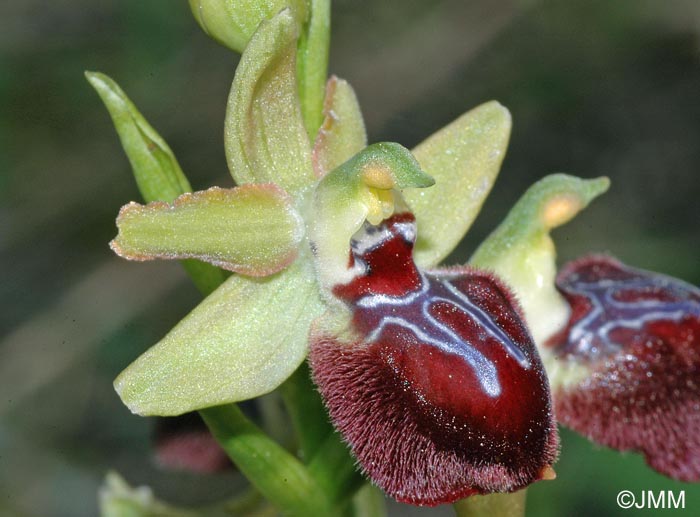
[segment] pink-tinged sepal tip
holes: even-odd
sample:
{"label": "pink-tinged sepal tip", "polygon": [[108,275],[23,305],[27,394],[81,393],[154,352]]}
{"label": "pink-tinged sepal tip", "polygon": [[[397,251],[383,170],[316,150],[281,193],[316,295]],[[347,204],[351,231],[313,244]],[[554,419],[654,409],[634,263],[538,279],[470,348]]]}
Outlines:
{"label": "pink-tinged sepal tip", "polygon": [[596,442],[616,449],[641,451],[652,468],[673,478],[685,481],[700,481],[700,289],[674,278],[629,267],[610,257],[598,255],[580,259],[566,266],[558,276],[557,286],[571,305],[572,311],[567,327],[548,341],[558,361],[576,365],[577,378],[554,388],[557,417],[561,423],[585,435]]}
{"label": "pink-tinged sepal tip", "polygon": [[335,424],[350,445],[364,472],[381,488],[399,501],[422,505],[449,503],[473,494],[514,491],[540,479],[551,478],[551,465],[556,459],[558,443],[546,375],[518,307],[508,288],[491,274],[465,267],[431,271],[420,271],[411,258],[417,230],[411,213],[396,214],[376,227],[368,224],[351,241],[353,280],[335,287],[333,293],[351,309],[346,331],[334,333],[322,318],[312,326],[310,356],[314,377]]}

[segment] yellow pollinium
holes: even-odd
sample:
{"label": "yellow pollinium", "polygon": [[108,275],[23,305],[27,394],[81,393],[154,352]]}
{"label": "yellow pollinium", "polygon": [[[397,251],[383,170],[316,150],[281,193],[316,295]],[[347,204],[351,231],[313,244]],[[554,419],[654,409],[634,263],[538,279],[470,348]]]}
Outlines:
{"label": "yellow pollinium", "polygon": [[374,163],[366,166],[361,174],[362,181],[367,188],[367,194],[366,201],[368,210],[367,219],[372,225],[378,225],[383,220],[391,216],[394,212],[395,206],[393,189],[396,185],[395,180],[389,169],[380,165]]}
{"label": "yellow pollinium", "polygon": [[394,192],[391,190],[380,189],[370,187],[368,190],[368,201],[367,206],[368,210],[367,219],[372,225],[378,225],[385,219],[393,215],[395,207],[394,196]]}
{"label": "yellow pollinium", "polygon": [[583,207],[583,203],[579,197],[571,195],[561,195],[553,198],[547,202],[542,209],[541,216],[543,225],[547,228],[555,228],[565,223],[575,216]]}

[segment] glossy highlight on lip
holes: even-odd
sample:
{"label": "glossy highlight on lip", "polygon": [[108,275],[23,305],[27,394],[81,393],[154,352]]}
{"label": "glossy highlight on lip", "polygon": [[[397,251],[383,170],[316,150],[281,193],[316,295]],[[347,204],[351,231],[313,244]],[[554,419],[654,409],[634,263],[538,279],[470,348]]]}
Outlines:
{"label": "glossy highlight on lip", "polygon": [[398,213],[378,226],[367,224],[353,237],[349,267],[356,271],[352,281],[334,287],[333,294],[351,310],[351,340],[338,339],[325,329],[322,319],[312,328],[311,362],[315,379],[336,425],[351,446],[363,469],[379,486],[400,501],[430,505],[450,502],[474,493],[515,490],[543,477],[556,456],[557,438],[552,416],[547,380],[521,314],[508,288],[490,274],[466,267],[422,272],[411,259],[416,234],[413,215]]}

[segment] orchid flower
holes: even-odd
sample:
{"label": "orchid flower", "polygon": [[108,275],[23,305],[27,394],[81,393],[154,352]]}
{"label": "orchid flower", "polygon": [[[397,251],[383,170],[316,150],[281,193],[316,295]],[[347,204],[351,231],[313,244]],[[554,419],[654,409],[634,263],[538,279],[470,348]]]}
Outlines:
{"label": "orchid flower", "polygon": [[[566,222],[609,187],[607,178],[585,180],[562,174],[550,175],[531,187],[464,266],[439,267],[471,226],[496,178],[507,147],[511,125],[509,112],[495,101],[476,107],[410,151],[396,143],[367,144],[363,120],[354,92],[347,82],[331,76],[323,90],[326,54],[312,50],[327,38],[327,3],[302,2],[280,11],[287,3],[268,2],[242,25],[238,33],[223,22],[216,2],[191,2],[200,24],[218,40],[243,53],[229,96],[225,125],[226,155],[236,187],[192,192],[172,152],[113,81],[100,73],[87,75],[109,109],[148,204],[129,203],[120,210],[112,249],[127,260],[180,259],[209,295],[163,339],[133,362],[114,382],[123,402],[138,415],[174,415],[249,400],[285,386],[309,356],[310,371],[333,423],[370,480],[395,499],[419,505],[452,503],[475,494],[516,491],[539,479],[552,479],[558,450],[556,420],[607,446],[644,452],[652,467],[679,480],[699,480],[700,290],[677,280],[628,268],[608,257],[594,256],[565,267],[556,281],[555,250],[549,231]],[[268,482],[273,462],[257,468],[217,421],[216,409],[202,415],[228,453],[263,493],[284,509],[285,501]],[[309,468],[275,452],[296,479],[323,487],[329,481],[314,476],[314,456],[323,454],[321,444],[310,443],[304,452]],[[309,510],[298,498],[287,506],[293,514]],[[314,507],[328,512],[333,498]],[[257,437],[253,427],[239,418],[238,423]]]}

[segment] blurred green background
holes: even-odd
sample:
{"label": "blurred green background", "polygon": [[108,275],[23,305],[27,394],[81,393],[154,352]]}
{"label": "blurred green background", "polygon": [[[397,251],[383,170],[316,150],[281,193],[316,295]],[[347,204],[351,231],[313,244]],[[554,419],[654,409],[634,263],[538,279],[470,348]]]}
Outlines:
{"label": "blurred green background", "polygon": [[[85,516],[97,514],[97,492],[107,469],[116,468],[132,484],[149,484],[162,499],[186,505],[208,502],[235,492],[244,482],[235,474],[203,477],[159,471],[152,462],[149,442],[153,421],[132,416],[111,389],[114,376],[190,310],[200,297],[175,263],[132,264],[114,258],[106,244],[115,234],[114,219],[121,205],[139,196],[107,113],[83,77],[84,69],[103,71],[115,78],[169,143],[195,188],[230,186],[222,146],[223,110],[238,57],[208,39],[193,22],[185,0],[60,0],[52,2],[25,0],[0,3],[0,259],[2,263],[0,330],[0,515]],[[592,250],[611,252],[626,262],[677,276],[697,285],[700,279],[700,4],[694,0],[563,0],[559,1],[453,0],[335,0],[333,7],[333,35],[330,71],[352,82],[363,106],[371,141],[394,140],[410,147],[469,108],[490,99],[498,99],[512,111],[515,123],[510,148],[499,181],[471,233],[449,262],[463,262],[529,184],[547,173],[562,171],[588,177],[607,175],[613,180],[610,192],[555,235],[562,262]],[[596,447],[565,431],[557,481],[536,484],[529,492],[528,509],[535,516],[631,514],[616,508],[615,497],[620,490],[686,490],[686,514],[700,515],[699,486],[673,482],[649,470],[641,458]],[[391,505],[395,515],[452,515],[449,507],[425,510]]]}

